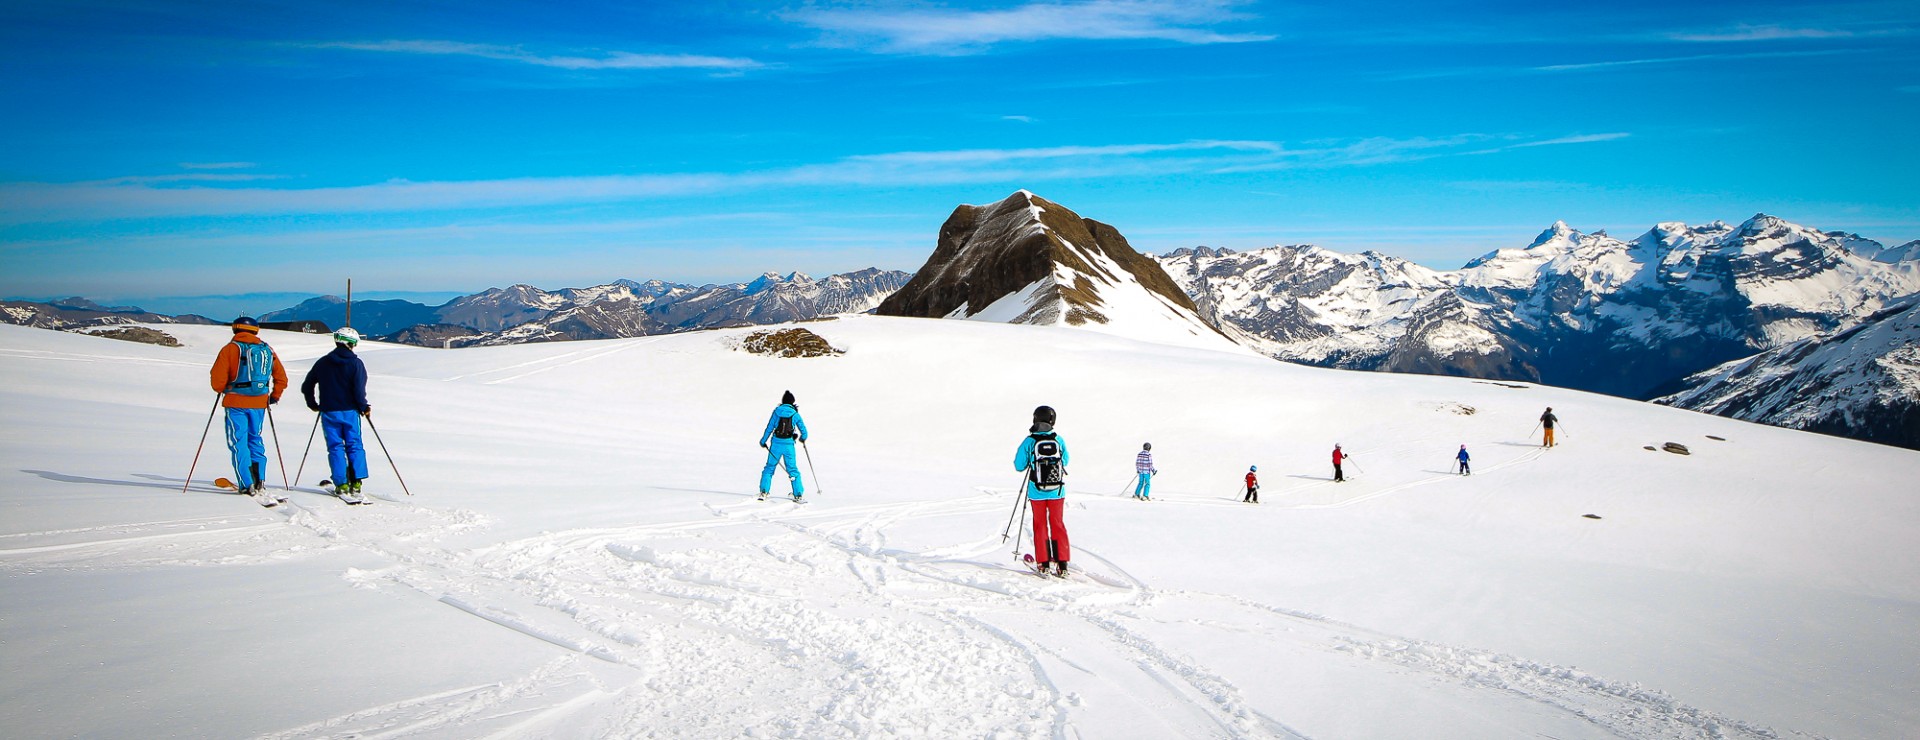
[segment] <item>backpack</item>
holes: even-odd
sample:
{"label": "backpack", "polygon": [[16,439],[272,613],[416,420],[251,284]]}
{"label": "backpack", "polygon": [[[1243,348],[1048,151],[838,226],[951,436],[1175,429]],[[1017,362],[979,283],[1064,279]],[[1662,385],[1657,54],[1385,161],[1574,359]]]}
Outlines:
{"label": "backpack", "polygon": [[245,343],[233,342],[238,348],[238,365],[234,379],[227,388],[227,394],[247,396],[264,396],[272,392],[274,382],[272,373],[274,360],[271,348],[266,343]]}
{"label": "backpack", "polygon": [[1029,435],[1035,442],[1028,471],[1028,479],[1038,491],[1049,492],[1061,490],[1064,486],[1065,469],[1061,459],[1061,446],[1053,433]]}
{"label": "backpack", "polygon": [[792,415],[779,418],[774,430],[773,436],[780,439],[792,439],[796,438],[796,431]]}

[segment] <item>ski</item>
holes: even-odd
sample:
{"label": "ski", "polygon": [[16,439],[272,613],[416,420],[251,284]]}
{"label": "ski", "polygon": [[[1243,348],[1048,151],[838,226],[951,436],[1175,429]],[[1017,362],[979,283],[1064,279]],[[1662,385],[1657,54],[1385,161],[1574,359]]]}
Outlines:
{"label": "ski", "polygon": [[363,494],[358,494],[351,492],[343,492],[329,480],[322,480],[318,484],[323,490],[337,497],[344,503],[350,505],[364,505],[372,503],[371,498]]}

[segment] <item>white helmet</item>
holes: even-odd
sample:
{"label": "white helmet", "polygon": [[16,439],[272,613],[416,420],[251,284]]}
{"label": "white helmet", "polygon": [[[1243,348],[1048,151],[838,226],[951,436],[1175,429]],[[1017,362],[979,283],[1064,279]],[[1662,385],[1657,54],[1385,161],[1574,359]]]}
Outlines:
{"label": "white helmet", "polygon": [[343,327],[333,333],[333,338],[335,342],[348,345],[349,347],[356,346],[362,337],[356,330],[350,327]]}

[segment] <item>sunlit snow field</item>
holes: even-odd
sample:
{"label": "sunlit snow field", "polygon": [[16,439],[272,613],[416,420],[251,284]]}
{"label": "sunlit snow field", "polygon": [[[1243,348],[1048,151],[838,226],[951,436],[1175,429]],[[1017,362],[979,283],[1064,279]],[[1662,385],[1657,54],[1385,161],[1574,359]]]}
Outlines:
{"label": "sunlit snow field", "polygon": [[[1920,453],[1765,427],[1604,396],[1513,384],[1301,368],[1236,352],[1147,344],[1088,331],[956,321],[848,317],[804,324],[847,352],[835,358],[769,359],[732,349],[745,330],[459,350],[363,344],[375,421],[414,495],[403,494],[370,434],[375,504],[350,508],[315,488],[327,472],[318,441],[288,505],[270,510],[209,485],[227,471],[220,433],[211,434],[189,491],[180,490],[213,399],[205,375],[227,328],[164,326],[188,346],[168,348],[0,324],[0,666],[0,736],[15,737],[1422,737],[1920,737]],[[1068,517],[1079,575],[1064,581],[1030,575],[1000,536],[1015,505],[1012,459],[1034,405],[1054,405],[1072,457]],[[812,433],[809,505],[754,500],[766,414],[790,388]],[[274,410],[287,467],[297,467],[314,418],[293,396]],[[328,339],[267,331],[297,384]],[[1152,503],[1126,497],[1139,444],[1152,441],[1160,470]],[[1530,430],[1548,404],[1564,422],[1561,448],[1543,452]],[[1337,441],[1354,455],[1350,483],[1332,484],[1328,453]],[[1258,464],[1263,504],[1240,504],[1240,478]],[[1475,476],[1451,474],[1459,444],[1473,452]],[[1643,449],[1672,440],[1692,448],[1690,457]]]}

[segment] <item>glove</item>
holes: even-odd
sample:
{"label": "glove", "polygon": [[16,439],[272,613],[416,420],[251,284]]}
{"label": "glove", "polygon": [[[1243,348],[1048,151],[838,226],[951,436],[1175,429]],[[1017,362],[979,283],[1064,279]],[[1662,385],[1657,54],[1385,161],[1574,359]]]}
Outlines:
{"label": "glove", "polygon": [[770,449],[768,443],[763,441],[758,445],[765,449]]}
{"label": "glove", "polygon": [[369,405],[363,407],[359,410],[359,414],[364,417],[365,416],[370,416],[371,412],[371,407]]}
{"label": "glove", "polygon": [[310,411],[316,412],[316,413],[320,411],[320,406],[316,403],[309,400],[306,404]]}
{"label": "glove", "polygon": [[275,396],[270,398],[269,405],[277,405],[281,400],[279,396]]}
{"label": "glove", "polygon": [[800,437],[799,438],[799,442],[803,444],[807,442],[807,437],[803,436],[802,436]]}

